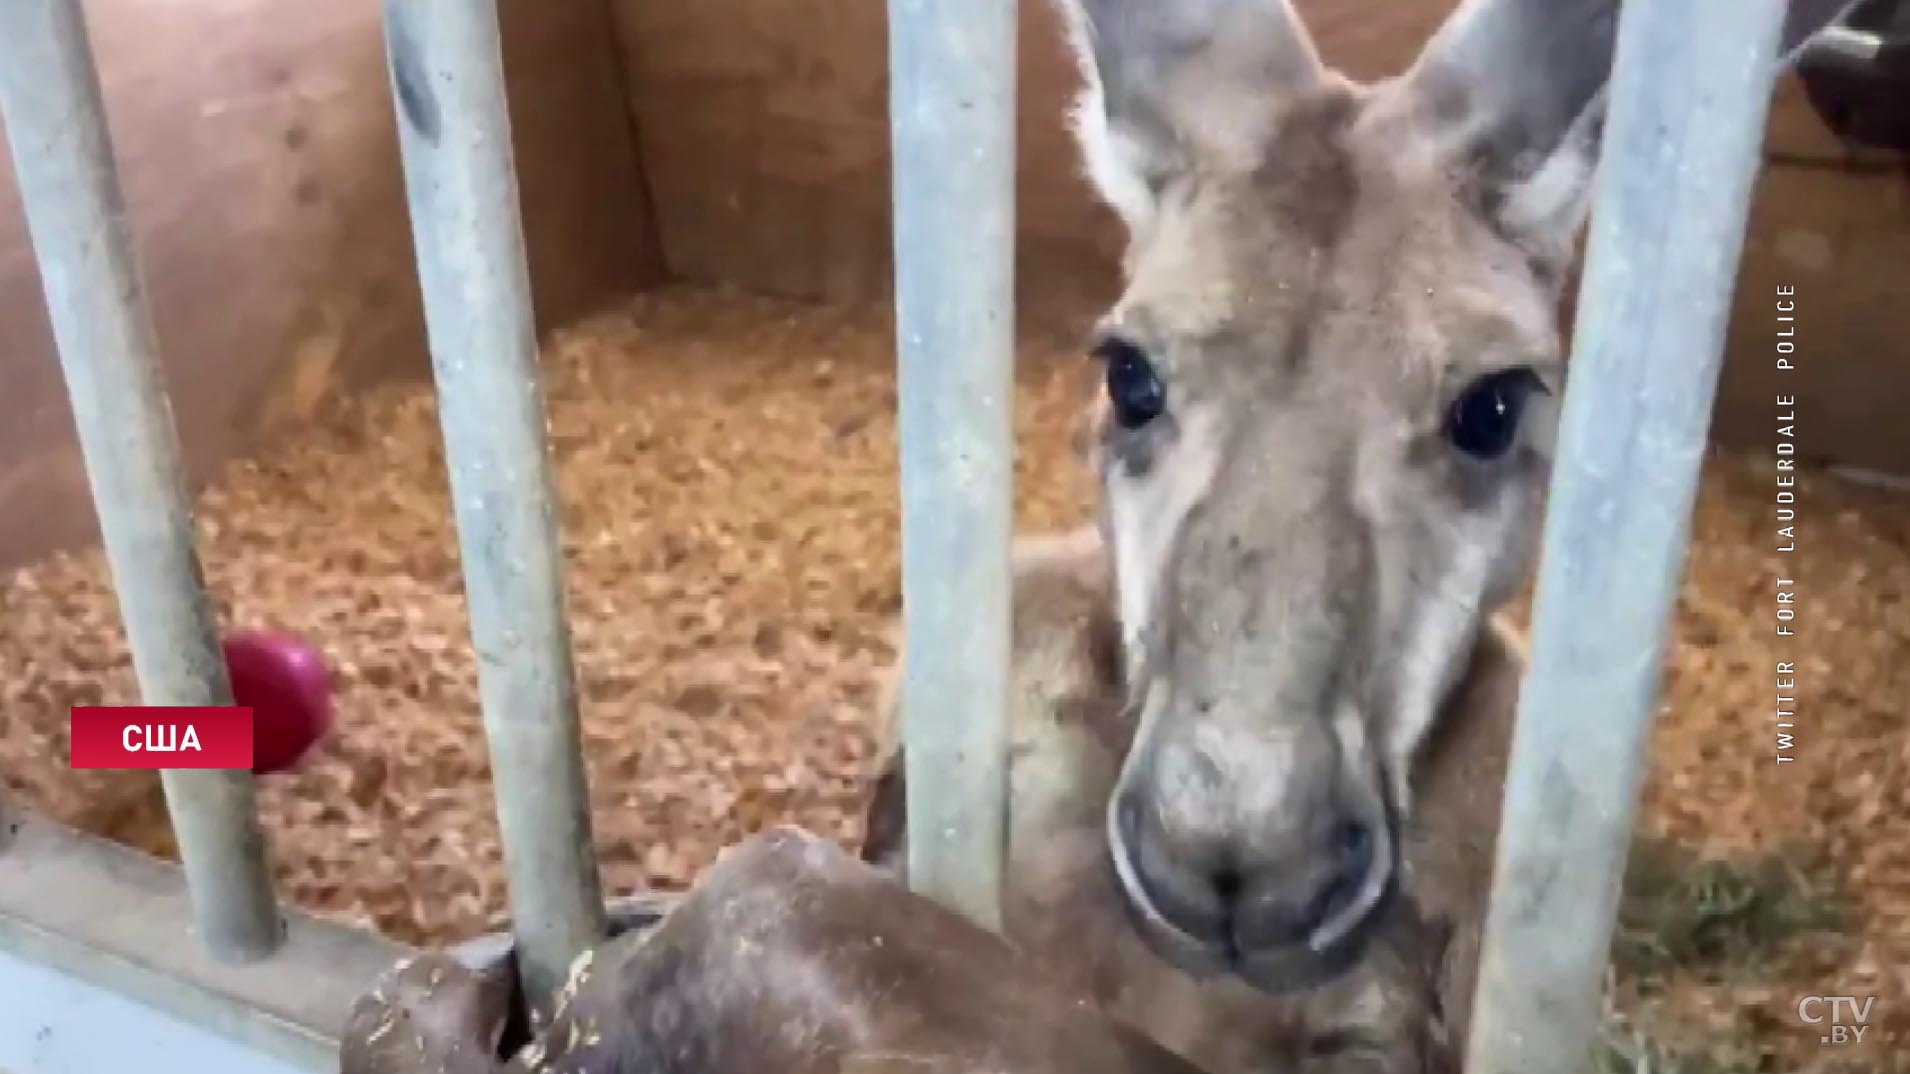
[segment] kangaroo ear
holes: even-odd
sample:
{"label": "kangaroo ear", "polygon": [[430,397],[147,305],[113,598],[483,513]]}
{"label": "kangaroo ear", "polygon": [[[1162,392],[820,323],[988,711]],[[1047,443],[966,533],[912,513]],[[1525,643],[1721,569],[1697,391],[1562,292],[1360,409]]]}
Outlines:
{"label": "kangaroo ear", "polygon": [[[1586,216],[1616,41],[1619,0],[1464,0],[1432,39],[1401,84],[1419,113],[1430,120],[1446,151],[1465,165],[1471,192],[1508,233],[1533,245],[1535,255],[1564,261]],[[1791,63],[1803,42],[1851,6],[1853,0],[1789,0],[1780,48],[1783,65]]]}
{"label": "kangaroo ear", "polygon": [[1172,175],[1199,162],[1210,166],[1251,168],[1267,148],[1285,104],[1317,84],[1323,72],[1309,36],[1286,0],[1055,0],[1085,79],[1074,121],[1090,181],[1131,228],[1142,228],[1151,217],[1160,192]]}

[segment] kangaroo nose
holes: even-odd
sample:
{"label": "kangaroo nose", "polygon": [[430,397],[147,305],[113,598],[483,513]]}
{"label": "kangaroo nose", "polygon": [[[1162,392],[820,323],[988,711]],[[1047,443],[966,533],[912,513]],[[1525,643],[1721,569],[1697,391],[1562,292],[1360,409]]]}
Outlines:
{"label": "kangaroo nose", "polygon": [[1314,856],[1291,867],[1258,870],[1235,903],[1233,926],[1234,942],[1240,949],[1250,951],[1300,944],[1313,939],[1350,910],[1382,864],[1377,860],[1378,842],[1370,822],[1344,815],[1328,827],[1328,834]]}
{"label": "kangaroo nose", "polygon": [[1264,848],[1250,854],[1237,853],[1218,840],[1200,845],[1174,844],[1138,797],[1127,796],[1118,804],[1117,815],[1128,864],[1153,910],[1175,928],[1202,943],[1242,953],[1303,944],[1352,908],[1379,868],[1380,842],[1371,823],[1345,812],[1324,826],[1312,826],[1313,834],[1270,856]]}
{"label": "kangaroo nose", "polygon": [[1195,848],[1172,849],[1152,810],[1145,809],[1139,796],[1127,794],[1118,802],[1117,815],[1123,845],[1115,851],[1123,854],[1151,907],[1174,928],[1203,943],[1218,947],[1231,947],[1231,924],[1234,900],[1239,891],[1238,876],[1220,855]]}

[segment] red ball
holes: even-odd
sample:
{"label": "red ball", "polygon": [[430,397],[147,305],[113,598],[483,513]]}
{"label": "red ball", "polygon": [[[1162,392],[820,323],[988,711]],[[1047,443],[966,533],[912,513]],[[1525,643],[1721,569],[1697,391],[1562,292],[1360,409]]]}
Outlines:
{"label": "red ball", "polygon": [[287,772],[298,764],[328,731],[331,719],[329,671],[320,650],[296,636],[272,631],[251,631],[234,634],[223,643],[235,703],[253,709],[254,774]]}

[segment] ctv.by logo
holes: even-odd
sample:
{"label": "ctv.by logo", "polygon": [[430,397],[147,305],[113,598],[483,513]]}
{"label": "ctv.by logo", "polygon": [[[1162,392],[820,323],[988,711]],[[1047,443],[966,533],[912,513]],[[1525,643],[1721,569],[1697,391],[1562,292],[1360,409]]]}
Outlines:
{"label": "ctv.by logo", "polygon": [[1820,1044],[1849,1044],[1860,1043],[1867,1028],[1866,1021],[1876,997],[1866,997],[1860,1002],[1853,996],[1805,996],[1798,1002],[1797,1010],[1800,1020],[1809,1025],[1820,1026],[1825,1030],[1820,1037]]}

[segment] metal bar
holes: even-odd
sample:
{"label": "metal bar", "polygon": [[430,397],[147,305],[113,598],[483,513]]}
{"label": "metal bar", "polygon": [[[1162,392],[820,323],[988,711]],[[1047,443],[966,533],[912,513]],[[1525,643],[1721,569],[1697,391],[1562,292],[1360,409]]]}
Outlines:
{"label": "metal bar", "polygon": [[[77,1046],[91,1051],[107,1013],[117,1017],[123,999],[148,1009],[151,1024],[171,1024],[179,1034],[210,1034],[256,1053],[258,1063],[198,1069],[258,1071],[277,1062],[322,1074],[338,1071],[338,1035],[353,1004],[388,967],[417,951],[364,930],[325,921],[287,907],[285,943],[270,958],[239,965],[217,962],[176,924],[187,917],[189,896],[180,869],[136,851],[23,812],[13,819],[12,845],[0,850],[0,998],[0,1071],[95,1069],[79,1061],[63,1067],[50,1057]],[[45,1040],[11,1030],[31,1014],[14,1001],[15,980],[38,968],[89,985],[74,989],[82,1004],[37,1028]],[[157,1072],[157,1060],[147,1055],[109,1067]],[[97,1041],[99,1048],[152,1046],[135,1032],[130,1040]],[[38,995],[27,1006],[46,1011],[49,998]],[[124,1036],[125,1027],[115,1024],[108,1038]],[[168,1056],[165,1068],[182,1069],[176,1057]],[[101,1013],[100,1002],[118,1010]]]}
{"label": "metal bar", "polygon": [[[8,0],[0,5],[0,102],[90,485],[143,699],[153,705],[230,705],[230,685],[194,546],[190,511],[169,404],[158,373],[156,339],[132,252],[93,58],[78,0]],[[165,794],[189,886],[195,930],[215,958],[235,963],[262,957],[280,945],[283,927],[272,891],[263,835],[257,825],[252,776],[236,771],[170,771],[163,773]]]}
{"label": "metal bar", "polygon": [[1869,73],[1882,51],[1883,41],[1881,35],[1840,25],[1826,27],[1800,45],[1797,50],[1797,63],[1802,66],[1822,66],[1863,73]]}
{"label": "metal bar", "polygon": [[993,930],[1000,927],[1001,862],[1006,832],[1006,764],[1014,450],[1012,435],[1017,4],[1014,0],[890,0],[889,13],[905,647],[902,691],[909,826],[907,873],[912,887]]}
{"label": "metal bar", "polygon": [[24,1072],[138,1070],[143,1074],[202,1074],[206,1071],[244,1071],[248,1074],[337,1074],[336,1044],[323,1063],[299,1064],[228,1039],[94,981],[63,973],[33,960],[19,960],[0,949],[0,993],[8,997],[0,1007],[0,1070]]}
{"label": "metal bar", "polygon": [[574,957],[603,938],[605,920],[592,841],[558,544],[527,267],[504,84],[496,0],[386,0],[383,10],[390,71],[457,527],[511,899],[520,970],[533,1000],[547,999],[561,984]]}
{"label": "metal bar", "polygon": [[1520,699],[1466,1069],[1481,1074],[1566,1074],[1580,1070],[1591,1043],[1644,766],[1646,733],[1658,694],[1665,640],[1684,557],[1771,90],[1784,0],[1688,0],[1622,6],[1604,148],[1546,526],[1534,616],[1531,664]]}

